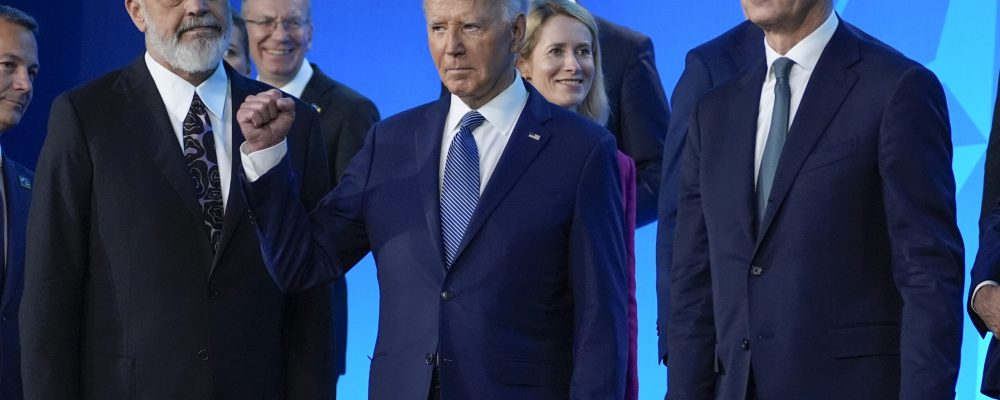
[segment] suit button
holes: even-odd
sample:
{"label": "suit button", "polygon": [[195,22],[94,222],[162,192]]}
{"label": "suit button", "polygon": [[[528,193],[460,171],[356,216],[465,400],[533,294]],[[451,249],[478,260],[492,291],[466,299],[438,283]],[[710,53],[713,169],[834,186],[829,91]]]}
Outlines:
{"label": "suit button", "polygon": [[427,353],[425,357],[425,363],[428,365],[433,365],[434,361],[434,357],[435,358],[433,353]]}
{"label": "suit button", "polygon": [[752,276],[758,277],[762,275],[763,271],[763,267],[758,265],[753,265],[750,271]]}
{"label": "suit button", "polygon": [[208,298],[212,300],[217,299],[220,295],[219,291],[213,288],[211,288],[208,293]]}
{"label": "suit button", "polygon": [[440,297],[445,301],[449,301],[453,299],[454,297],[453,293],[449,291],[443,291],[442,293],[441,291]]}
{"label": "suit button", "polygon": [[750,346],[750,343],[748,339],[743,339],[741,345],[741,349],[745,350],[749,350]]}
{"label": "suit button", "polygon": [[210,359],[209,352],[206,350],[200,350],[197,352],[197,356],[200,360],[204,361],[208,361]]}
{"label": "suit button", "polygon": [[0,318],[0,322],[5,322],[7,321],[7,317],[5,316],[1,317]]}

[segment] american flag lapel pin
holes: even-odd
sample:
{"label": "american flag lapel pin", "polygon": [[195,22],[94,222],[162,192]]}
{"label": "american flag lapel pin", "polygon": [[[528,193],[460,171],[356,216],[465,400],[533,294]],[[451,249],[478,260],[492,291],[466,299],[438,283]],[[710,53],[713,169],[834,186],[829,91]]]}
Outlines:
{"label": "american flag lapel pin", "polygon": [[539,141],[541,136],[539,134],[532,132],[533,133],[529,133],[528,137],[536,141]]}

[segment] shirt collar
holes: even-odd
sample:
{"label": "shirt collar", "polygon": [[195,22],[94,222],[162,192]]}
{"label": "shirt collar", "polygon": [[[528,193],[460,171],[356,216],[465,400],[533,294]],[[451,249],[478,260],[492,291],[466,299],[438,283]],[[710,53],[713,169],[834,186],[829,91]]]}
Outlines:
{"label": "shirt collar", "polygon": [[191,104],[194,95],[196,91],[210,113],[217,118],[222,119],[228,90],[228,77],[221,61],[209,78],[196,87],[187,81],[168,70],[152,58],[148,51],[145,55],[146,65],[160,93],[168,112],[173,115],[186,116]]}
{"label": "shirt collar", "polygon": [[300,99],[309,81],[315,72],[308,59],[303,59],[302,64],[291,81],[290,81],[278,89]]}
{"label": "shirt collar", "polygon": [[[477,110],[485,119],[489,123],[505,136],[510,134],[528,97],[528,93],[518,71],[515,69],[515,79],[505,90]],[[450,131],[459,128],[462,117],[472,109],[457,96],[452,93],[450,109],[447,120],[447,126]]]}
{"label": "shirt collar", "polygon": [[776,59],[786,57],[792,60],[796,65],[808,71],[812,71],[816,67],[824,49],[831,39],[835,32],[839,24],[839,19],[835,12],[831,12],[829,16],[824,23],[794,46],[783,56],[776,51],[764,40],[765,49],[767,64],[769,67],[769,77],[774,76],[770,69]]}

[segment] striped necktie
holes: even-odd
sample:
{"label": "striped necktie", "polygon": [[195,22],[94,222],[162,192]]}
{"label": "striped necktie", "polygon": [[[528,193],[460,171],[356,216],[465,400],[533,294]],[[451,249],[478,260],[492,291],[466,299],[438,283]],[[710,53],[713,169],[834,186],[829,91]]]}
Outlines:
{"label": "striped necktie", "polygon": [[445,263],[449,269],[455,258],[459,246],[478,203],[480,192],[480,170],[478,148],[472,133],[478,127],[485,121],[484,117],[476,111],[471,111],[463,116],[459,131],[450,144],[447,157],[440,200],[440,208],[443,240],[445,251]]}

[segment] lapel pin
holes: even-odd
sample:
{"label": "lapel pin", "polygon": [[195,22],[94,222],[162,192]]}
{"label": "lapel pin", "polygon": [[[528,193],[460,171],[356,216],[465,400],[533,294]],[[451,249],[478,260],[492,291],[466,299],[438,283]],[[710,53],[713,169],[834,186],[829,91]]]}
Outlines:
{"label": "lapel pin", "polygon": [[539,141],[541,137],[539,134],[535,133],[531,133],[527,136],[530,138],[536,141]]}
{"label": "lapel pin", "polygon": [[29,177],[23,175],[19,175],[18,178],[19,183],[21,187],[25,188],[30,190],[32,188],[31,181]]}
{"label": "lapel pin", "polygon": [[322,108],[318,105],[314,103],[310,105],[318,112],[316,113],[322,113]]}

